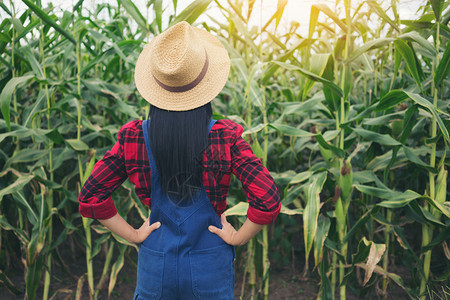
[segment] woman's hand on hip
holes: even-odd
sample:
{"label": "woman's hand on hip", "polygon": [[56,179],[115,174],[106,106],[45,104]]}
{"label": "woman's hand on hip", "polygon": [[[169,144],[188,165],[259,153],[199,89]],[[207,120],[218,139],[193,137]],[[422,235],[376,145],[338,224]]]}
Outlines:
{"label": "woman's hand on hip", "polygon": [[209,226],[209,231],[216,234],[221,238],[228,244],[233,245],[238,245],[236,242],[236,238],[237,232],[233,226],[226,220],[226,218],[225,214],[222,214],[221,217],[222,230],[217,227],[213,226]]}
{"label": "woman's hand on hip", "polygon": [[161,226],[161,222],[156,222],[149,226],[149,218],[147,218],[143,225],[139,229],[135,229],[130,225],[117,213],[117,214],[110,218],[109,219],[99,220],[101,224],[102,224],[112,231],[114,233],[132,243],[140,243],[144,241],[153,231],[157,229]]}
{"label": "woman's hand on hip", "polygon": [[142,243],[154,230],[158,229],[161,225],[161,223],[159,222],[154,222],[153,224],[149,225],[149,218],[147,218],[147,219],[142,225],[140,228],[135,230],[136,233],[135,240],[132,242],[137,243]]}
{"label": "woman's hand on hip", "polygon": [[222,230],[214,226],[209,226],[209,231],[216,234],[221,238],[228,244],[235,246],[243,245],[246,243],[264,227],[264,225],[257,224],[247,219],[240,229],[237,232],[234,228],[226,219],[225,214],[221,215]]}

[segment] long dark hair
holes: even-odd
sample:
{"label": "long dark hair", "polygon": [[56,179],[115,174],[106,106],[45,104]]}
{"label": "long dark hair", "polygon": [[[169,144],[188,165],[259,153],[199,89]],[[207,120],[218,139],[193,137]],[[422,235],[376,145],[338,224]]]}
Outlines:
{"label": "long dark hair", "polygon": [[207,145],[208,139],[208,126],[212,116],[212,111],[211,104],[209,103],[198,108],[187,111],[167,111],[151,105],[149,115],[151,125],[148,131],[152,153],[155,160],[161,183],[162,192],[174,200],[181,204],[185,200],[191,199],[193,195],[200,191],[202,184],[202,169],[201,164],[204,150]]}

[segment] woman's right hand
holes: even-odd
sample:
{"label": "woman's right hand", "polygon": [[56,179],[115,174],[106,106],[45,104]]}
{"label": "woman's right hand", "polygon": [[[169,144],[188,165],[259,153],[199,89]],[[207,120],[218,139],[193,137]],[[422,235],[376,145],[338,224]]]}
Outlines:
{"label": "woman's right hand", "polygon": [[142,225],[140,228],[135,230],[136,233],[135,240],[132,242],[137,243],[142,243],[154,230],[158,229],[161,225],[162,224],[158,221],[159,222],[154,222],[153,224],[149,225],[149,218],[147,218],[147,219]]}
{"label": "woman's right hand", "polygon": [[132,243],[142,243],[153,231],[157,229],[161,226],[161,222],[156,222],[149,226],[149,217],[139,229],[135,229],[130,225],[117,213],[114,216],[108,219],[99,220],[101,224],[105,226],[114,233]]}

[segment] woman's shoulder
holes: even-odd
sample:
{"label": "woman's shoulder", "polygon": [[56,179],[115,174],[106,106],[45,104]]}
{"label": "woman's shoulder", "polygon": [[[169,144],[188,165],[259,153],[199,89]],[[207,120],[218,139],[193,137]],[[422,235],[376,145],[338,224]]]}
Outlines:
{"label": "woman's shoulder", "polygon": [[121,127],[118,133],[118,138],[119,140],[123,139],[134,138],[139,136],[142,135],[142,120],[134,120],[127,123]]}
{"label": "woman's shoulder", "polygon": [[217,120],[217,121],[212,128],[212,131],[217,131],[221,132],[226,136],[230,136],[237,137],[242,135],[243,131],[243,127],[235,122],[229,119],[219,119],[221,120]]}

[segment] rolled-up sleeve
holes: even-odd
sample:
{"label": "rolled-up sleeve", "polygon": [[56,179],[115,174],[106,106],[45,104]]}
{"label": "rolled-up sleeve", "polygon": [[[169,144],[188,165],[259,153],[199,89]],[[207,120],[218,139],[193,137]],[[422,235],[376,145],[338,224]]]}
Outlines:
{"label": "rolled-up sleeve", "polygon": [[112,217],[118,212],[110,195],[127,179],[127,177],[123,155],[123,146],[122,131],[119,131],[118,136],[118,140],[114,146],[110,151],[107,151],[103,158],[95,164],[93,171],[84,184],[78,197],[80,214],[85,217],[97,219],[107,219]]}
{"label": "rolled-up sleeve", "polygon": [[281,209],[279,193],[273,179],[266,168],[263,165],[260,159],[256,157],[248,143],[241,137],[243,130],[241,126],[237,127],[235,142],[231,147],[232,169],[233,173],[242,184],[244,192],[248,198],[249,206],[247,216],[252,222],[263,225],[273,223]]}

